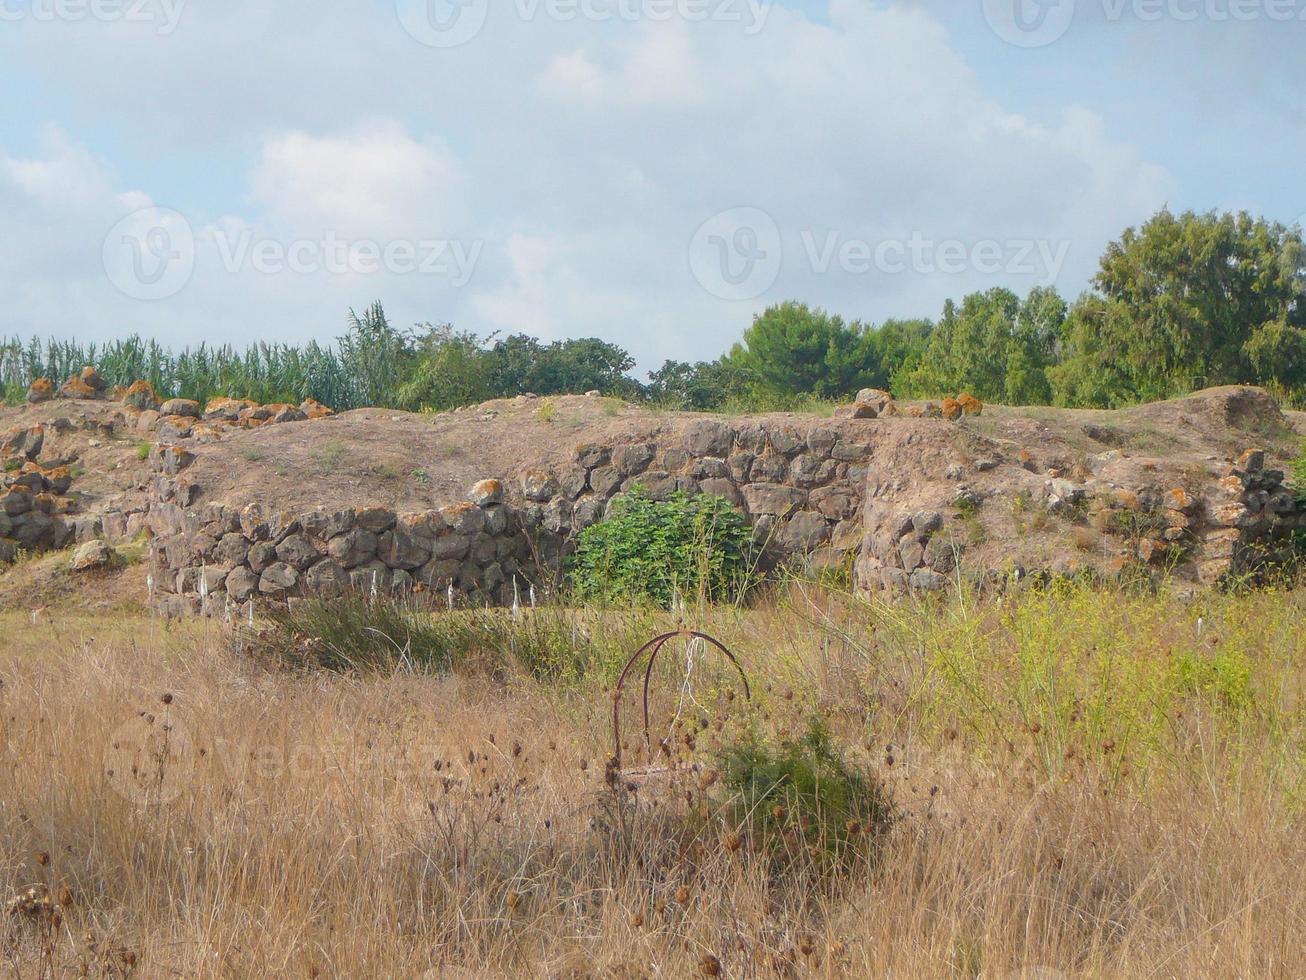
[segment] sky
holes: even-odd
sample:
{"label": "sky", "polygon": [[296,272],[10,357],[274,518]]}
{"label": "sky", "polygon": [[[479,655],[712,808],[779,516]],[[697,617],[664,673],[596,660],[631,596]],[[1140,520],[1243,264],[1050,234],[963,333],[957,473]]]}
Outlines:
{"label": "sky", "polygon": [[1159,209],[1246,210],[1289,225],[1306,217],[1306,0],[827,0],[276,0],[0,0],[0,289],[7,313],[0,334],[102,341],[134,332],[172,344],[328,341],[343,331],[347,311],[381,299],[393,324],[446,323],[481,334],[523,332],[548,340],[595,335],[631,350],[643,373],[663,362],[717,357],[768,304],[794,298],[862,322],[939,314],[945,300],[980,288],[1054,285],[1069,298],[1088,287],[1103,246]]}

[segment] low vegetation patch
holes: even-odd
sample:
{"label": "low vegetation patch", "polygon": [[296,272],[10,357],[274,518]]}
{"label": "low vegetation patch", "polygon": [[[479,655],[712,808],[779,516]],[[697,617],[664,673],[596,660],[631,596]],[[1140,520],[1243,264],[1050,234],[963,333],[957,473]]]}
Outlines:
{"label": "low vegetation patch", "polygon": [[740,601],[757,582],[751,530],[746,519],[723,498],[710,495],[686,496],[678,493],[665,501],[652,501],[638,488],[616,504],[614,516],[584,530],[578,538],[577,552],[571,566],[571,580],[579,599],[609,602],[649,602],[668,609],[679,600]]}
{"label": "low vegetation patch", "polygon": [[869,840],[872,846],[892,825],[893,809],[886,790],[876,775],[849,762],[823,723],[812,718],[800,738],[784,738],[777,744],[768,743],[754,732],[728,747],[720,757],[724,786],[731,792],[736,824],[749,835],[753,846],[768,851],[783,864],[807,864],[812,859],[842,859],[865,850]]}

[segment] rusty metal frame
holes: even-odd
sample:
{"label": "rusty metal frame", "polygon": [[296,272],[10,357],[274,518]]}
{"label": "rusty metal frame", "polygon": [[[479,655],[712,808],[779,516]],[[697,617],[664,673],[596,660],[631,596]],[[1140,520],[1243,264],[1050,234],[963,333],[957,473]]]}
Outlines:
{"label": "rusty metal frame", "polygon": [[719,650],[738,672],[743,683],[745,698],[751,702],[751,689],[748,677],[738,659],[722,642],[707,634],[696,630],[683,629],[661,634],[643,645],[627,662],[617,680],[613,696],[612,720],[614,749],[611,765],[616,772],[621,770],[622,747],[620,729],[620,709],[626,679],[639,660],[647,653],[648,659],[644,672],[642,700],[644,739],[651,760],[652,756],[651,739],[649,729],[649,691],[653,667],[659,653],[668,642],[677,638],[702,640]]}

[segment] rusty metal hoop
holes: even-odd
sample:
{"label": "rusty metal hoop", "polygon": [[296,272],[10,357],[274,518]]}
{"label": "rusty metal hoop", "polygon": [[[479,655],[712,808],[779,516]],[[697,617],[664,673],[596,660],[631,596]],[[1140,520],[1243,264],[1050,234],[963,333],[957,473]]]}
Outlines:
{"label": "rusty metal hoop", "polygon": [[622,745],[620,731],[620,708],[626,679],[641,657],[648,653],[648,661],[644,671],[642,700],[644,739],[651,759],[652,752],[649,728],[649,690],[653,666],[660,651],[670,640],[681,638],[702,640],[718,649],[737,670],[742,680],[746,700],[751,701],[751,689],[747,675],[737,658],[722,642],[707,634],[696,630],[681,629],[660,635],[643,645],[627,662],[617,680],[614,692],[612,718],[614,749],[611,766],[616,773],[621,771]]}

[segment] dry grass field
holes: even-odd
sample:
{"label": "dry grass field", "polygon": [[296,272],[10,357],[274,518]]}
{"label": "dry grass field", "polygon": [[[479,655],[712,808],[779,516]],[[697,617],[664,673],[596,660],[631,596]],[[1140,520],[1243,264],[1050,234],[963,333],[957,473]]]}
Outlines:
{"label": "dry grass field", "polygon": [[[602,610],[434,614],[422,641],[449,669],[373,669],[352,673],[287,667],[268,652],[320,652],[323,637],[240,630],[213,622],[170,623],[131,609],[89,616],[74,607],[0,613],[0,884],[11,903],[0,922],[0,975],[31,977],[1290,977],[1306,975],[1306,826],[1306,596],[1300,591],[1177,599],[1088,590],[874,607],[813,584],[791,583],[752,608],[689,611],[680,618],[721,638],[742,660],[752,681],[753,702],[711,652],[672,643],[653,683],[654,753],[672,775],[609,778],[611,695],[617,667],[643,641],[677,622],[666,614]],[[877,826],[770,800],[744,813],[731,779],[730,747],[746,741],[770,751],[805,732],[810,718],[822,719],[844,764],[892,799],[893,819]],[[623,715],[630,766],[645,761],[633,682]]]}

